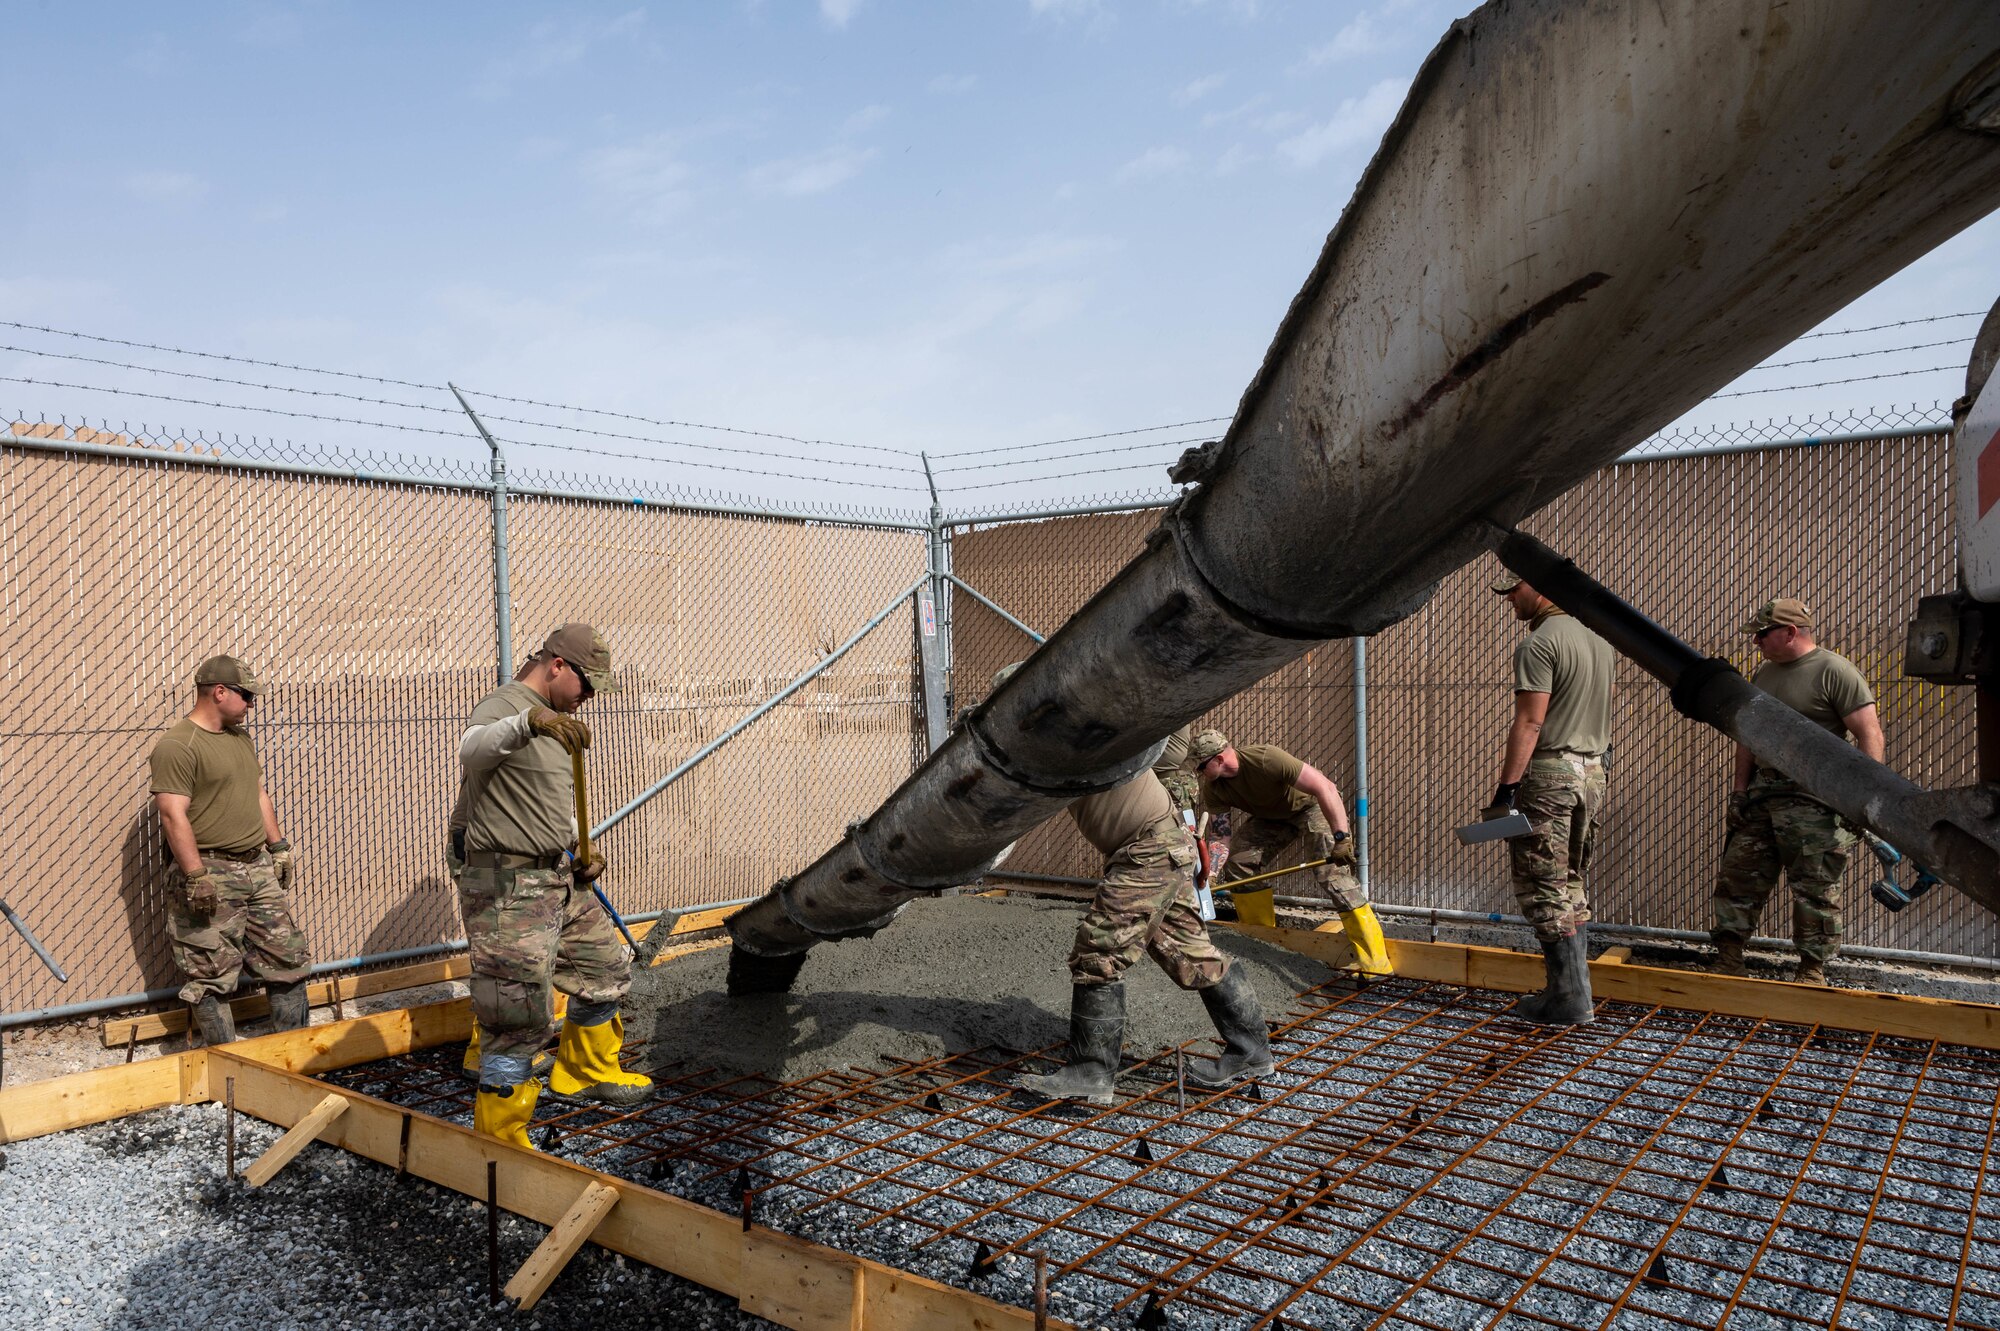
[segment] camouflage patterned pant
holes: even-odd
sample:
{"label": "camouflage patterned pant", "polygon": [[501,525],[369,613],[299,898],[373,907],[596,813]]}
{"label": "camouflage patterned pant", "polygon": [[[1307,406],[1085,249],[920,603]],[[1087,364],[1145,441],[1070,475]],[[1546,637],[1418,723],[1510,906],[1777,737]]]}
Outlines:
{"label": "camouflage patterned pant", "polygon": [[474,1014],[482,1033],[482,1056],[530,1058],[546,1043],[554,1027],[553,991],[558,990],[585,1004],[617,1003],[630,987],[630,960],[619,937],[592,891],[574,886],[567,870],[508,869],[474,866],[464,869],[458,883],[472,966],[470,986]]}
{"label": "camouflage patterned pant", "polygon": [[1591,917],[1584,882],[1606,786],[1603,760],[1572,755],[1543,755],[1532,758],[1518,790],[1515,807],[1529,819],[1532,832],[1509,841],[1513,887],[1519,909],[1539,938],[1551,940],[1576,933]]}
{"label": "camouflage patterned pant", "polygon": [[1193,888],[1196,857],[1192,836],[1175,818],[1160,820],[1111,857],[1089,912],[1080,924],[1068,965],[1074,983],[1083,986],[1116,982],[1142,952],[1148,953],[1181,989],[1200,990],[1220,982],[1229,963],[1213,943],[1197,910]]}
{"label": "camouflage patterned pant", "polygon": [[[1328,857],[1335,847],[1332,831],[1317,804],[1286,821],[1245,816],[1231,832],[1228,856],[1214,885],[1219,889],[1228,889],[1232,881],[1263,872],[1297,844],[1301,863]],[[1309,871],[1317,885],[1341,911],[1353,910],[1367,901],[1352,868],[1328,864]],[[1252,885],[1251,892],[1273,891],[1284,879]]]}
{"label": "camouflage patterned pant", "polygon": [[226,996],[237,988],[245,970],[268,982],[290,985],[306,978],[311,964],[308,940],[294,920],[288,896],[279,886],[270,855],[262,853],[253,861],[204,856],[203,863],[217,881],[218,907],[206,918],[191,914],[185,907],[185,877],[176,864],[168,867],[168,926],[174,960],[187,979],[179,994],[184,1002],[197,1003],[206,995]]}
{"label": "camouflage patterned pant", "polygon": [[1770,786],[1753,782],[1746,825],[1729,836],[1716,878],[1712,937],[1746,939],[1754,934],[1760,917],[1782,871],[1793,898],[1793,938],[1803,958],[1823,962],[1837,955],[1842,935],[1843,886],[1841,880],[1856,838],[1835,812],[1809,799],[1773,792]]}

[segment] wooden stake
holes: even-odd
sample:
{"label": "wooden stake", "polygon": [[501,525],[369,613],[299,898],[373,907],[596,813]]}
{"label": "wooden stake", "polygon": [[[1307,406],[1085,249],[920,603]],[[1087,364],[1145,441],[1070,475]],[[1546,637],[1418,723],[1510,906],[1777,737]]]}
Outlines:
{"label": "wooden stake", "polygon": [[320,1134],[323,1130],[347,1110],[350,1101],[337,1093],[322,1098],[312,1110],[274,1143],[244,1173],[244,1182],[253,1187],[263,1186]]}
{"label": "wooden stake", "polygon": [[591,1182],[509,1281],[503,1292],[524,1311],[531,1309],[619,1199],[619,1189],[599,1182]]}

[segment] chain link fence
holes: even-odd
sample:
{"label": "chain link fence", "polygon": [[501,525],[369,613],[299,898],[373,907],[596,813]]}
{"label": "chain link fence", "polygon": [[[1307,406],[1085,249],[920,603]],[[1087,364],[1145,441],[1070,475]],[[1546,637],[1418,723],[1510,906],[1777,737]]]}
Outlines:
{"label": "chain link fence", "polygon": [[[21,865],[3,894],[71,974],[61,985],[9,931],[0,934],[0,1013],[16,1014],[178,986],[164,930],[164,855],[148,791],[147,756],[156,737],[190,708],[194,666],[214,652],[242,655],[273,684],[252,718],[267,785],[301,857],[296,906],[320,962],[448,943],[463,933],[442,855],[464,719],[497,678],[492,496],[477,468],[304,450],[246,460],[226,441],[16,421],[0,458],[6,695],[0,706],[0,785]],[[607,634],[623,690],[590,704],[593,821],[645,790],[889,609],[847,654],[606,836],[607,890],[630,913],[751,897],[837,839],[846,820],[868,813],[921,759],[913,607],[895,604],[927,567],[922,522],[877,510],[708,511],[668,488],[550,474],[521,477],[508,506],[515,666],[562,620],[587,619]]]}
{"label": "chain link fence", "polygon": [[[1818,613],[1821,643],[1854,659],[1876,690],[1892,766],[1929,788],[1974,781],[1972,692],[1906,680],[1900,670],[1906,625],[1918,597],[1955,585],[1951,454],[1935,408],[1829,421],[1773,422],[1717,434],[1666,436],[1599,472],[1523,525],[1703,652],[1752,668],[1755,648],[1737,629],[1757,604],[1776,595],[1799,595]],[[1459,846],[1450,829],[1472,820],[1492,792],[1511,709],[1511,655],[1524,630],[1486,586],[1497,567],[1489,559],[1456,572],[1422,611],[1366,643],[1369,770],[1366,779],[1372,897],[1381,903],[1480,912],[1514,912],[1503,848]],[[1611,784],[1590,880],[1599,921],[1677,929],[1706,930],[1729,774],[1728,740],[1675,714],[1662,687],[1622,660],[1614,702]],[[952,537],[955,573],[1033,629],[1048,634],[1139,550],[1159,513],[1146,510],[965,524]],[[1357,806],[1354,645],[1330,642],[1201,719],[1242,743],[1274,743],[1325,769]],[[1978,956],[2000,953],[2000,921],[1955,891],[1937,891],[1898,915],[1867,898],[1874,862],[1861,854],[1847,873],[1849,943]],[[968,596],[953,599],[958,705],[981,701],[994,668],[1027,654],[1027,637]],[[1100,863],[1060,818],[1025,838],[1008,862],[1011,871],[1092,877]],[[1789,934],[1789,908],[1781,890],[1763,917],[1764,932]]]}

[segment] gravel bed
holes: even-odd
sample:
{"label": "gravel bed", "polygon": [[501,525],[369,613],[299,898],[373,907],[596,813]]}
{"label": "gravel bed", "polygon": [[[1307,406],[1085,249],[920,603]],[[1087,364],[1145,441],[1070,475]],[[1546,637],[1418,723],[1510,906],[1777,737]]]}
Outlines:
{"label": "gravel bed", "polygon": [[[417,1180],[397,1184],[392,1170],[339,1149],[313,1144],[261,1191],[224,1180],[224,1111],[217,1105],[173,1107],[10,1145],[0,1193],[9,1200],[0,1228],[0,1327],[101,1331],[162,1331],[196,1325],[204,1331],[270,1331],[311,1326],[356,1331],[506,1326],[522,1331],[612,1331],[669,1326],[690,1331],[762,1331],[775,1325],[739,1311],[734,1299],[589,1245],[579,1252],[532,1312],[511,1315],[487,1304],[486,1213],[483,1203]],[[547,1233],[541,1226],[503,1212],[500,1232],[502,1283]],[[239,1168],[280,1135],[275,1127],[238,1115]]]}

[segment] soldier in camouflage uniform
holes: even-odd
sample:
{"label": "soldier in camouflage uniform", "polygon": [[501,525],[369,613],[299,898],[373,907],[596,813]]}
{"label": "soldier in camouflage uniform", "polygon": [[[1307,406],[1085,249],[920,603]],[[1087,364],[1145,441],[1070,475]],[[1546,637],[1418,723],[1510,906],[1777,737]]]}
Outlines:
{"label": "soldier in camouflage uniform", "polygon": [[1188,759],[1188,746],[1192,736],[1192,726],[1182,727],[1169,736],[1160,757],[1151,769],[1164,786],[1176,810],[1184,812],[1193,810],[1199,798],[1199,781]]}
{"label": "soldier in camouflage uniform", "polygon": [[1491,585],[1531,631],[1516,649],[1514,661],[1514,713],[1503,754],[1499,786],[1483,817],[1500,817],[1517,810],[1527,817],[1532,831],[1510,841],[1512,879],[1518,907],[1533,929],[1545,957],[1546,986],[1512,1005],[1513,1015],[1550,1025],[1589,1022],[1593,1013],[1587,964],[1587,923],[1591,917],[1584,881],[1606,786],[1604,756],[1609,744],[1610,699],[1616,657],[1609,645],[1512,573],[1504,571]]}
{"label": "soldier in camouflage uniform", "polygon": [[[1795,983],[1826,985],[1825,964],[1837,954],[1843,932],[1841,879],[1856,835],[1834,811],[1812,799],[1787,775],[1762,764],[1740,744],[1736,749],[1727,819],[1728,835],[1714,890],[1712,936],[1718,951],[1717,973],[1744,976],[1743,950],[1782,872],[1793,897],[1793,935],[1801,957]],[[1847,658],[1816,645],[1811,612],[1800,600],[1779,597],[1762,605],[1742,630],[1752,634],[1764,660],[1752,682],[1839,737],[1851,735],[1860,751],[1879,762],[1884,756],[1884,740],[1872,693],[1860,671]]]}
{"label": "soldier in camouflage uniform", "polygon": [[627,1108],[650,1094],[651,1080],[619,1065],[624,1032],[618,1006],[630,987],[630,958],[590,886],[604,869],[601,856],[580,864],[570,852],[578,839],[571,757],[589,748],[589,729],[573,715],[593,694],[617,689],[604,640],[585,624],[557,628],[516,679],[480,702],[461,741],[462,784],[451,821],[465,848],[458,886],[471,958],[471,987],[479,1084],[474,1117],[475,1130],[532,1150],[526,1131],[541,1088],[534,1061],[554,1026],[553,991],[570,998],[548,1084],[553,1092]]}
{"label": "soldier in camouflage uniform", "polygon": [[[1053,1074],[1024,1076],[1021,1086],[1051,1099],[1081,1099],[1103,1105],[1112,1101],[1125,1021],[1124,972],[1143,954],[1149,954],[1178,987],[1197,992],[1226,1043],[1220,1059],[1191,1059],[1188,1075],[1200,1085],[1222,1087],[1269,1073],[1272,1065],[1261,1007],[1251,986],[1214,945],[1199,914],[1194,894],[1195,845],[1155,770],[1144,771],[1114,789],[1076,800],[1068,811],[1080,833],[1107,859],[1095,898],[1078,929],[1068,965],[1073,983],[1068,1064]],[[997,672],[992,685],[997,690],[1018,666]]]}
{"label": "soldier in camouflage uniform", "polygon": [[149,756],[152,795],[161,820],[168,859],[168,926],[175,962],[187,979],[179,996],[194,1007],[194,1019],[208,1045],[224,1044],[237,1038],[227,999],[247,971],[265,982],[274,1031],[305,1026],[309,1016],[305,984],[311,963],[308,941],[293,917],[289,895],[295,860],[263,781],[255,749],[243,723],[265,686],[239,659],[221,655],[202,662],[195,675],[196,698],[191,712],[159,738]]}

